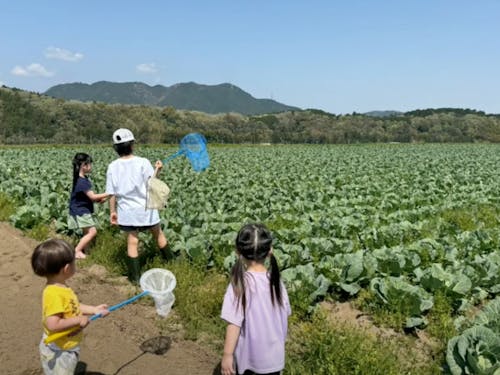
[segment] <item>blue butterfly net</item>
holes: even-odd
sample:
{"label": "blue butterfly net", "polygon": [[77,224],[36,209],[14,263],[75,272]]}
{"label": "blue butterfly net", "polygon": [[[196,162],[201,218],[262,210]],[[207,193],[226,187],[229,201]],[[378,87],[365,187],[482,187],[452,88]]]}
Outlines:
{"label": "blue butterfly net", "polygon": [[191,164],[194,171],[199,172],[206,170],[210,166],[210,161],[208,153],[206,144],[207,144],[205,137],[201,134],[197,133],[190,133],[183,137],[180,143],[180,150],[163,161],[165,163],[181,155],[185,155]]}

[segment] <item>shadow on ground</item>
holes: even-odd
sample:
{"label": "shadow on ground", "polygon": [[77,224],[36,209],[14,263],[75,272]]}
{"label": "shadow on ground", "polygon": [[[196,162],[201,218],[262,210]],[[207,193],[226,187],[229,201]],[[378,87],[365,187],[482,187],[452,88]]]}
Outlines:
{"label": "shadow on ground", "polygon": [[[140,345],[141,353],[135,357],[128,361],[118,368],[116,372],[113,373],[113,375],[117,375],[125,368],[142,356],[147,353],[158,355],[163,355],[170,349],[172,341],[171,337],[165,336],[158,336],[149,339],[145,341]],[[99,372],[86,372],[87,364],[83,362],[79,362],[75,371],[75,375],[107,375]],[[218,373],[220,374],[220,369]]]}

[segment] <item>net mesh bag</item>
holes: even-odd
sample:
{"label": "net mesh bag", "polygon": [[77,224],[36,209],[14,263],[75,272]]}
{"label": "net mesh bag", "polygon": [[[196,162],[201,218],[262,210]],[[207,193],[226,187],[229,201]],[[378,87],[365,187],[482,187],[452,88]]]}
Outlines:
{"label": "net mesh bag", "polygon": [[207,150],[205,137],[201,134],[197,133],[190,133],[184,137],[181,141],[180,146],[181,150],[189,160],[191,164],[193,169],[197,172],[203,171],[208,167],[210,163],[209,156]]}
{"label": "net mesh bag", "polygon": [[142,274],[139,282],[142,290],[147,291],[154,300],[157,314],[163,317],[167,317],[175,300],[175,295],[172,293],[176,285],[176,279],[173,273],[169,270],[158,268],[153,268]]}
{"label": "net mesh bag", "polygon": [[199,172],[203,171],[209,167],[210,161],[206,145],[206,141],[205,137],[201,134],[197,133],[190,133],[183,137],[180,143],[180,150],[162,161],[165,163],[181,155],[185,155],[191,164],[194,171]]}

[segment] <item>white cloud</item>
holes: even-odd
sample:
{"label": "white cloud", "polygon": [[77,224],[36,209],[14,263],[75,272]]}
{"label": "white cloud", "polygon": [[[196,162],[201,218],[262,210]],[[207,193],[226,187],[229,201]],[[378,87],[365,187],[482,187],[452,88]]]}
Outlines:
{"label": "white cloud", "polygon": [[28,77],[29,76],[34,77],[32,76],[50,77],[54,75],[54,73],[49,71],[43,66],[37,63],[33,63],[25,67],[17,66],[16,66],[11,70],[11,74],[18,76],[24,76]]}
{"label": "white cloud", "polygon": [[45,51],[45,57],[49,59],[55,59],[67,61],[74,62],[80,61],[85,56],[81,53],[74,53],[68,50],[56,47],[48,47]]}
{"label": "white cloud", "polygon": [[137,71],[141,73],[148,74],[154,74],[158,72],[158,68],[157,68],[155,63],[144,63],[136,66]]}

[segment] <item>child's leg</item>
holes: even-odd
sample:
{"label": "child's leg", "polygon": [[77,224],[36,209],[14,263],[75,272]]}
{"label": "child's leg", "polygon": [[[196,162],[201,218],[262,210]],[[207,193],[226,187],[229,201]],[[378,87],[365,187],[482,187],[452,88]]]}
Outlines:
{"label": "child's leg", "polygon": [[128,232],[127,239],[128,268],[128,276],[129,280],[133,283],[137,283],[140,278],[140,267],[138,255],[138,242],[139,244],[138,232],[134,231],[132,232]]}
{"label": "child's leg", "polygon": [[40,352],[40,356],[43,370],[45,375],[73,375],[77,366],[79,358],[78,352],[70,351],[53,351],[42,341],[39,346]]}
{"label": "child's leg", "polygon": [[139,240],[137,231],[127,232],[127,252],[129,257],[133,258],[137,258],[138,256],[138,246]]}
{"label": "child's leg", "polygon": [[84,252],[87,247],[90,243],[96,236],[97,235],[97,231],[96,227],[89,227],[81,229],[83,230],[83,235],[79,242],[75,248],[76,257],[79,258],[85,258],[85,256]]}
{"label": "child's leg", "polygon": [[162,249],[166,247],[168,243],[168,242],[162,230],[161,231],[161,226],[162,225],[158,224],[151,228],[151,232],[153,236],[156,241],[159,248]]}
{"label": "child's leg", "polygon": [[158,245],[159,248],[162,255],[166,260],[170,260],[174,258],[174,256],[170,249],[168,247],[168,242],[162,230],[161,231],[161,226],[162,225],[158,224],[157,225],[152,228],[151,227],[151,232]]}

